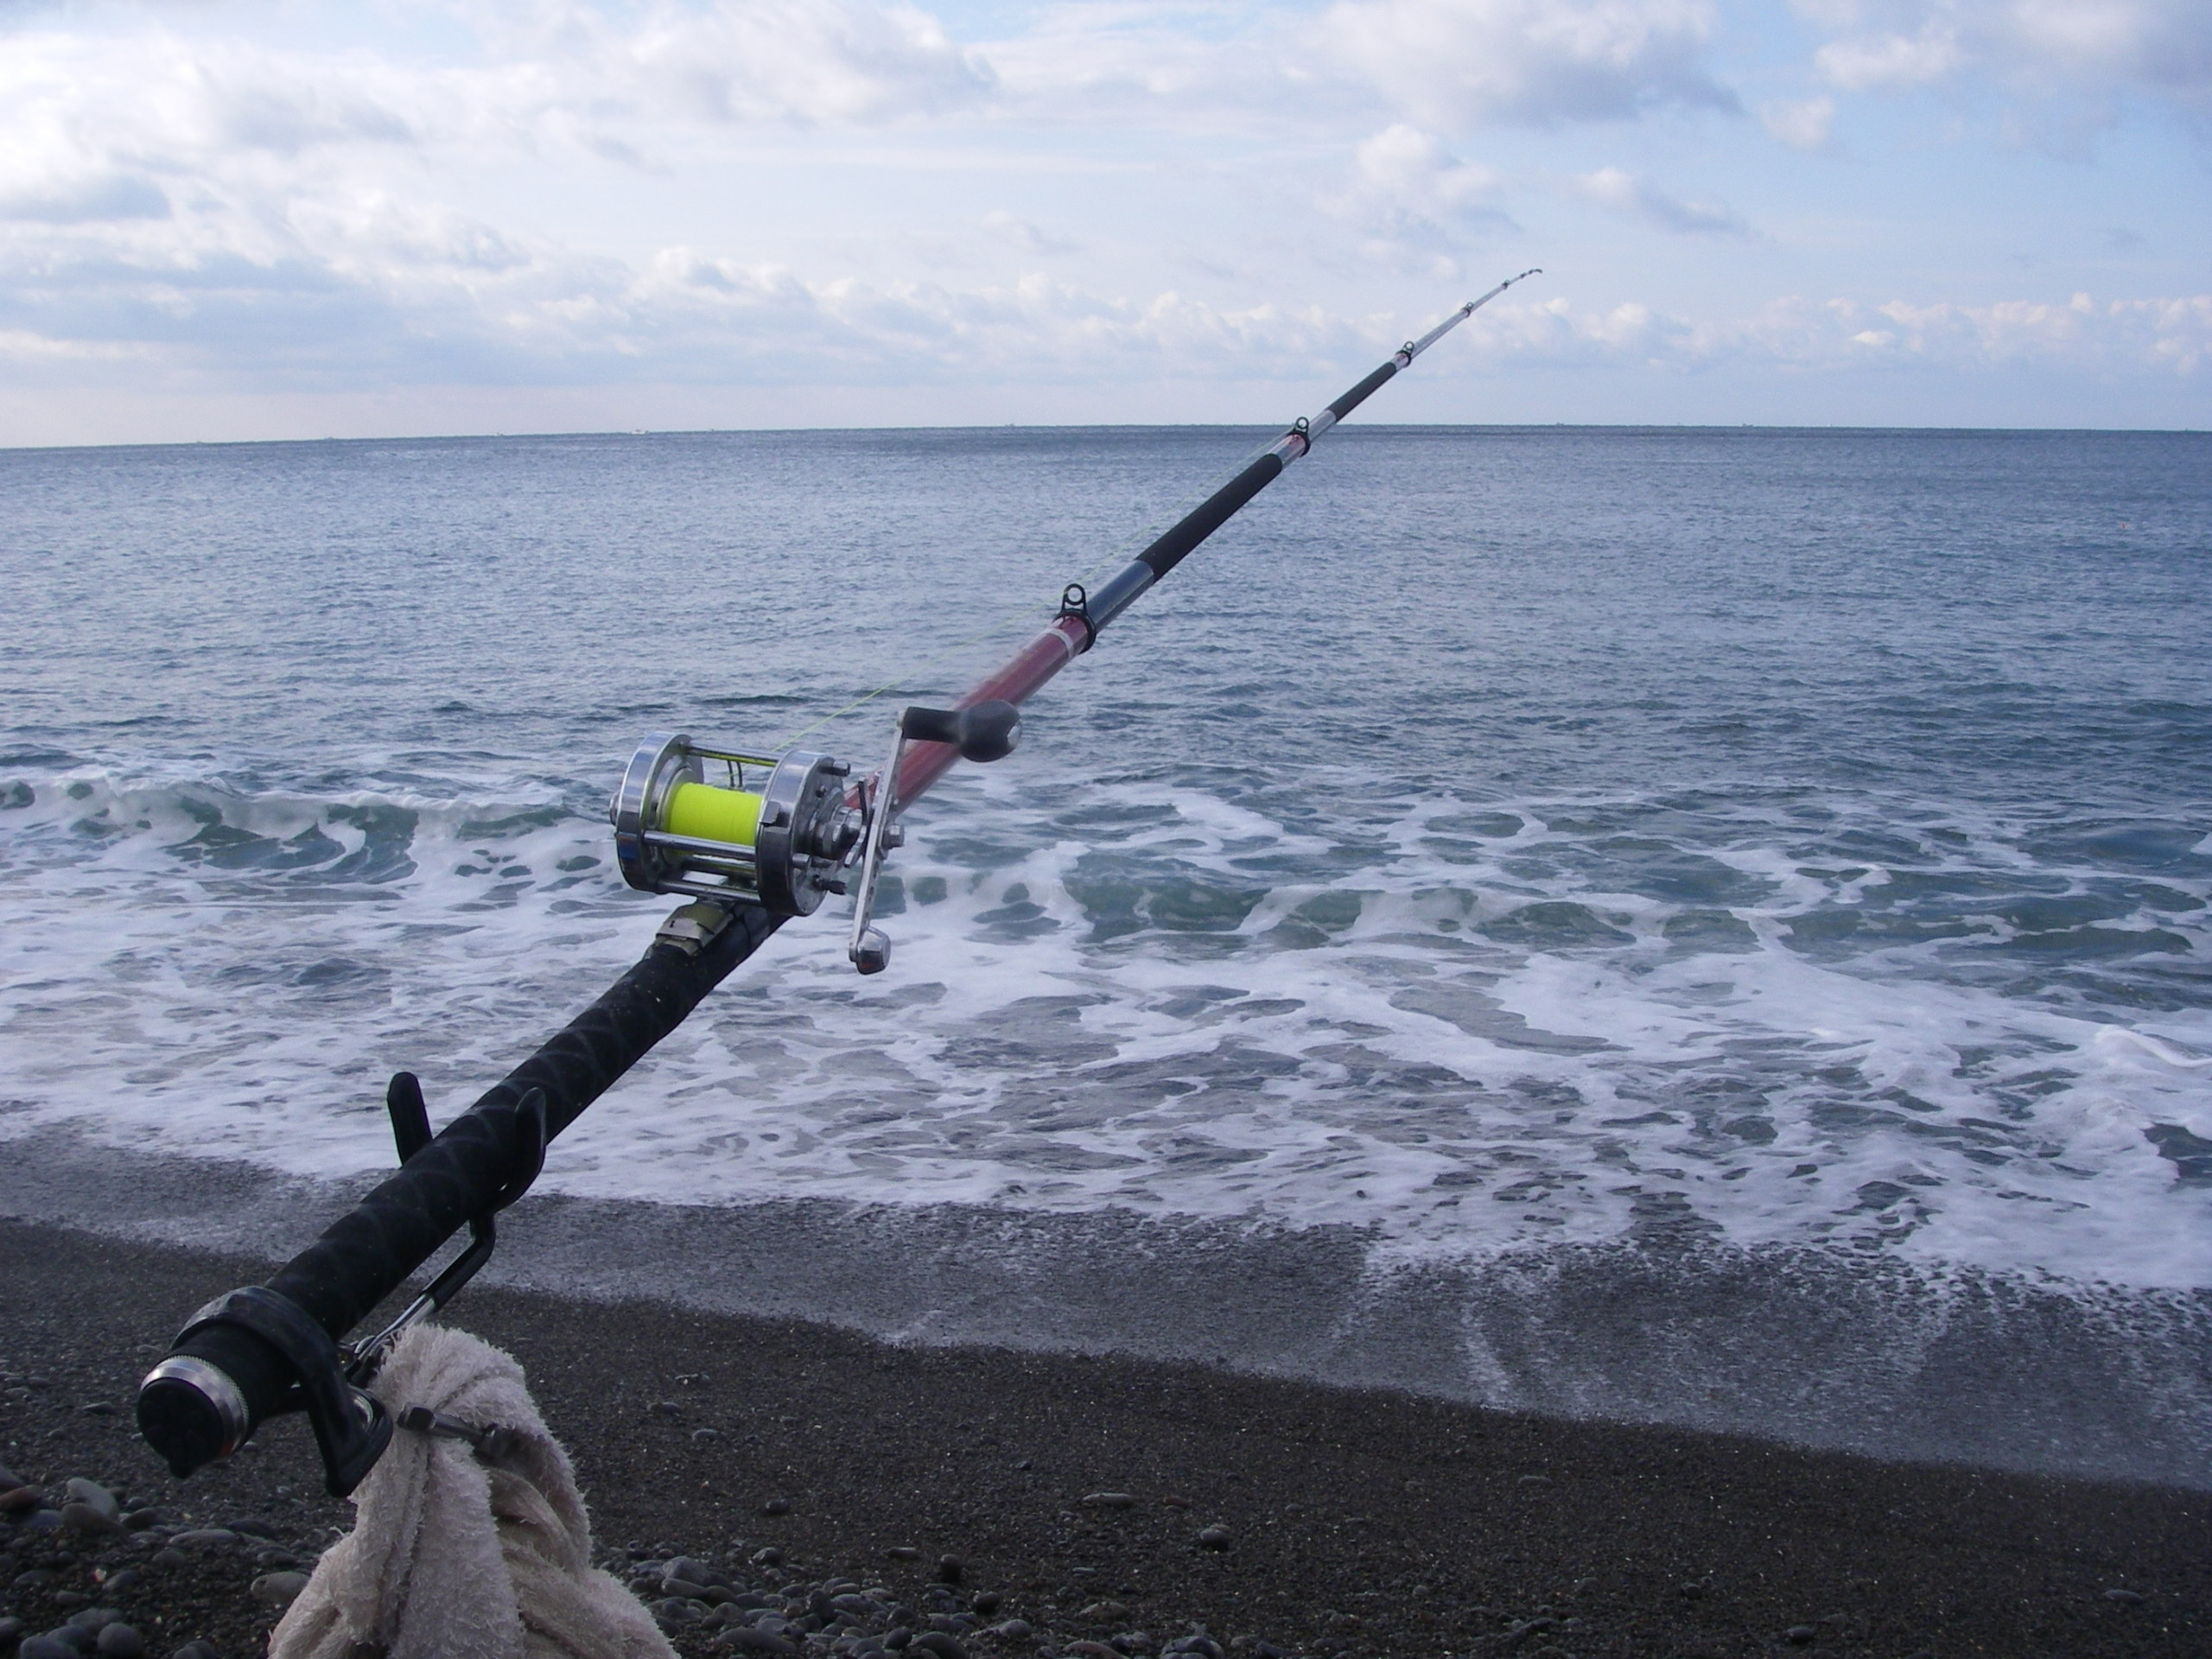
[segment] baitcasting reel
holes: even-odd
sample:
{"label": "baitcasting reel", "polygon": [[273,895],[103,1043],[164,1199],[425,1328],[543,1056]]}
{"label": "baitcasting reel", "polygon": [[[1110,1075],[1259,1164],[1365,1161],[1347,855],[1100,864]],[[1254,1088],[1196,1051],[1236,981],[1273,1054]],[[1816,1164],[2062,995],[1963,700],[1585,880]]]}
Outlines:
{"label": "baitcasting reel", "polygon": [[[849,766],[823,755],[796,749],[779,759],[706,747],[679,734],[649,736],[636,753],[610,806],[619,867],[626,883],[642,891],[752,902],[785,917],[810,915],[830,893],[847,891],[843,873],[866,831],[868,812],[860,791],[848,791]],[[722,783],[707,782],[707,764],[718,767]]]}
{"label": "baitcasting reel", "polygon": [[902,804],[894,787],[907,742],[941,743],[970,761],[988,761],[1011,752],[1019,733],[1020,717],[1013,704],[992,698],[955,711],[910,707],[901,714],[895,744],[881,772],[854,782],[850,766],[817,753],[795,749],[776,758],[695,745],[685,734],[650,735],[638,749],[610,804],[619,868],[626,884],[640,890],[731,903],[754,903],[780,916],[810,915],[830,894],[857,890],[848,955],[864,975],[887,966],[890,942],[868,922],[883,855],[902,840],[892,821]]}

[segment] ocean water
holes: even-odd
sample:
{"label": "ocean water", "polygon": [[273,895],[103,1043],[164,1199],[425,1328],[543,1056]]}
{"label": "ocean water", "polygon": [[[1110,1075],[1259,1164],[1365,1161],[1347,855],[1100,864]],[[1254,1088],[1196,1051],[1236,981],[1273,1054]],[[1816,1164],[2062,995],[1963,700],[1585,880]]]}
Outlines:
{"label": "ocean water", "polygon": [[[579,1199],[731,1208],[818,1200],[1043,1224],[1207,1224],[1287,1240],[1349,1229],[1374,1262],[1475,1274],[1590,1250],[1783,1252],[1864,1281],[2001,1281],[2196,1310],[2212,1262],[2212,436],[2146,434],[1366,428],[1332,434],[1032,702],[1016,756],[957,772],[914,810],[887,895],[893,967],[864,982],[844,963],[838,907],[790,926],[553,1149],[540,1189]],[[636,958],[668,908],[613,875],[604,804],[638,738],[671,727],[752,747],[793,736],[874,766],[901,699],[955,695],[1035,630],[1069,578],[1110,569],[1269,434],[1204,429],[702,435],[0,452],[0,1132],[339,1179],[389,1164],[383,1079],[416,1070],[439,1116],[461,1107]],[[906,690],[816,724],[887,680]]]}

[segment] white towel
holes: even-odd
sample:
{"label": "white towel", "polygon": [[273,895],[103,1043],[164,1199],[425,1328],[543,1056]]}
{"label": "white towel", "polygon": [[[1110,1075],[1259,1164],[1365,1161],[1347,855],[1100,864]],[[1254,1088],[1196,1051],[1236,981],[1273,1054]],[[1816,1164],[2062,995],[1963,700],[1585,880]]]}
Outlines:
{"label": "white towel", "polygon": [[401,1338],[373,1386],[391,1414],[418,1405],[472,1428],[506,1427],[519,1443],[500,1466],[486,1467],[467,1442],[401,1431],[354,1496],[357,1528],[322,1556],[305,1588],[270,1637],[270,1659],[675,1659],[646,1609],[616,1579],[591,1567],[588,1518],[565,1452],[546,1430],[514,1359],[479,1339],[456,1331],[417,1324]]}

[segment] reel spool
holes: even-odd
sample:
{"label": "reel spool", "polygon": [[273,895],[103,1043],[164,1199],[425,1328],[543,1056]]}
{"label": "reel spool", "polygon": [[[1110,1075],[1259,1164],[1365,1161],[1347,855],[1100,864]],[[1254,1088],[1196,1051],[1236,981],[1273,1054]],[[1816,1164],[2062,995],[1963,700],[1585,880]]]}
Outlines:
{"label": "reel spool", "polygon": [[[626,884],[641,891],[756,903],[787,917],[811,914],[829,894],[847,892],[844,874],[867,828],[865,810],[847,800],[848,765],[816,753],[794,749],[779,759],[696,746],[686,734],[651,735],[639,746],[610,805],[619,868]],[[707,782],[710,762],[724,781]],[[745,787],[755,776],[762,780],[756,790]]]}

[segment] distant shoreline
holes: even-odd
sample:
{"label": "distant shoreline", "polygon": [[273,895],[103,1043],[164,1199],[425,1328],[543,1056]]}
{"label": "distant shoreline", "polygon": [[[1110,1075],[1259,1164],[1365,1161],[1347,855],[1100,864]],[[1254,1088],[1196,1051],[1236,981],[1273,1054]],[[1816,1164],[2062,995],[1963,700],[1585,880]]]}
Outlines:
{"label": "distant shoreline", "polygon": [[[954,435],[1025,433],[1274,435],[1282,422],[1185,423],[1109,421],[975,424],[764,426],[650,429],[583,429],[537,432],[475,432],[102,442],[50,444],[0,444],[0,455],[172,449],[579,442],[677,438],[754,438],[914,434]],[[1980,426],[1873,426],[1844,423],[1802,425],[1770,423],[1690,423],[1676,424],[1570,423],[1439,423],[1362,421],[1339,427],[1330,437],[1332,446],[1357,439],[1363,433],[1380,436],[1415,432],[1461,432],[1490,434],[1840,435],[2151,438],[2212,437],[2212,429],[2145,427]]]}

